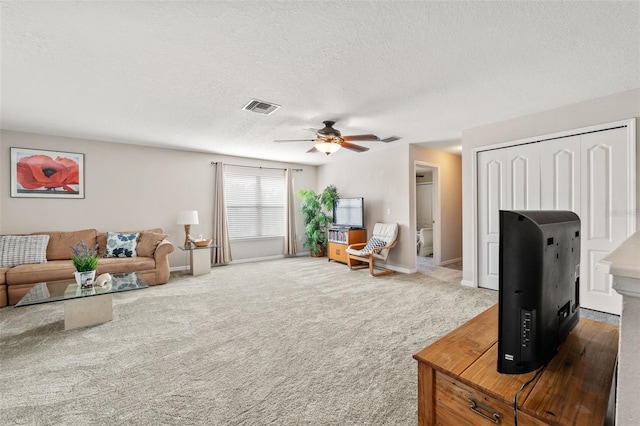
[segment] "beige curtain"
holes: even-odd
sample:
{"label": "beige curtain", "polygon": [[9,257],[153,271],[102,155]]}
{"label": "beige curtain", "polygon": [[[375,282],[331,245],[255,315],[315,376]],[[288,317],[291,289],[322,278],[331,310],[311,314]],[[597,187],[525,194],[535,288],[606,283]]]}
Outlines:
{"label": "beige curtain", "polygon": [[222,162],[215,163],[216,168],[215,175],[213,213],[214,217],[212,241],[220,247],[212,249],[212,264],[223,264],[228,263],[232,260],[230,243],[227,222],[227,217],[224,192],[224,166]]}
{"label": "beige curtain", "polygon": [[285,195],[286,225],[286,229],[284,253],[286,255],[295,255],[297,252],[296,233],[295,226],[295,206],[294,202],[292,170],[291,168],[287,168],[285,172]]}

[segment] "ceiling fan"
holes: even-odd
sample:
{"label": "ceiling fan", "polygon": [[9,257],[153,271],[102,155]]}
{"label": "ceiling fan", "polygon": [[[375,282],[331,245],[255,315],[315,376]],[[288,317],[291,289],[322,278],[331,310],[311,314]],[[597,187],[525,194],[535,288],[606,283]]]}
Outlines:
{"label": "ceiling fan", "polygon": [[317,152],[322,152],[328,155],[335,152],[341,148],[345,148],[357,152],[365,152],[370,148],[355,144],[349,142],[354,141],[373,141],[390,142],[400,139],[397,137],[393,137],[382,139],[375,135],[371,134],[367,134],[346,136],[342,136],[340,131],[333,127],[335,121],[323,121],[325,127],[321,129],[308,129],[316,134],[316,139],[292,140],[275,140],[275,142],[315,142],[315,145],[306,152],[310,153]]}

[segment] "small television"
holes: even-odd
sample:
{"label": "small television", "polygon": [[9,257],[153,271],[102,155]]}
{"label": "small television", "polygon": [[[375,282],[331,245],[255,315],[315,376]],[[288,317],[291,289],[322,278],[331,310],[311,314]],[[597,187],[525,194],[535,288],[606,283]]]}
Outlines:
{"label": "small television", "polygon": [[580,244],[580,219],[574,212],[568,211],[500,210],[499,215],[499,307],[497,372],[508,374],[520,374],[533,371],[547,364],[557,353],[558,349],[578,322],[580,313],[579,294]]}
{"label": "small television", "polygon": [[357,229],[364,228],[364,200],[361,196],[356,198],[340,198],[334,201],[333,210],[333,222],[334,226],[339,227]]}

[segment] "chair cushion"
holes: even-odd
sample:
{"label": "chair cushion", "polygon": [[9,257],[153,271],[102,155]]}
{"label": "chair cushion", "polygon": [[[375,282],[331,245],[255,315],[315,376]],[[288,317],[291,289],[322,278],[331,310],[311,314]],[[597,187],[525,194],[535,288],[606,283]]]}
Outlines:
{"label": "chair cushion", "polygon": [[398,231],[398,227],[397,223],[376,223],[373,230],[372,234],[372,238],[377,238],[385,242],[387,246],[396,240]]}
{"label": "chair cushion", "polygon": [[386,242],[377,238],[373,237],[367,243],[362,249],[358,250],[347,248],[347,253],[358,256],[364,256],[369,254],[373,250],[375,253],[375,249],[386,245]]}
{"label": "chair cushion", "polygon": [[[373,229],[373,233],[372,237],[364,248],[360,250],[351,249],[347,248],[347,253],[356,256],[365,256],[369,254],[374,247],[368,248],[369,244],[376,244],[371,242],[374,240],[383,241],[383,245],[377,245],[376,247],[380,247],[390,245],[395,242],[398,234],[398,227],[397,223],[376,223]],[[373,250],[373,257],[380,260],[386,260],[389,254],[390,249]]]}

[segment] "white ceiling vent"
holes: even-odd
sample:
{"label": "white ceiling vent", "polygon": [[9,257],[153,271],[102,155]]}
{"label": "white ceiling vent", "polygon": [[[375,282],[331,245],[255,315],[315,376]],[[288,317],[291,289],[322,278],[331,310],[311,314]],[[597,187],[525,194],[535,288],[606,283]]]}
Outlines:
{"label": "white ceiling vent", "polygon": [[275,111],[280,108],[280,105],[275,104],[254,99],[253,99],[242,108],[244,110],[255,112],[260,114],[269,115]]}
{"label": "white ceiling vent", "polygon": [[387,138],[381,139],[382,142],[388,143],[396,141],[400,139],[400,137],[396,136],[392,136]]}

